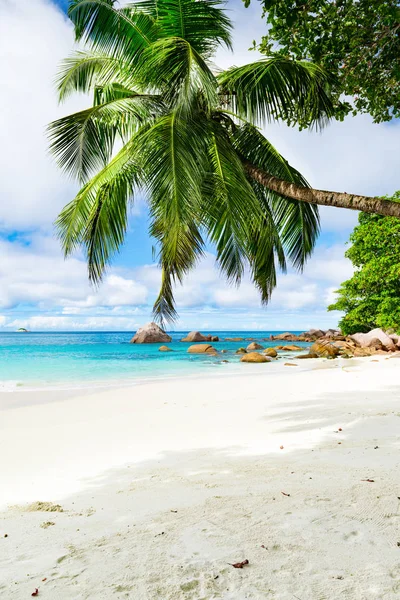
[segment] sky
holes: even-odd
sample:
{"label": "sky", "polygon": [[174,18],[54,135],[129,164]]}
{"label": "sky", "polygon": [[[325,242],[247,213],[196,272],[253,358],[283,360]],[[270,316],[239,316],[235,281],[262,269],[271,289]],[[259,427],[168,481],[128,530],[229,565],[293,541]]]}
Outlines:
{"label": "sky", "polygon": [[[89,286],[84,257],[79,253],[65,261],[52,225],[62,207],[73,198],[78,189],[77,184],[61,173],[48,153],[45,128],[51,120],[88,106],[88,99],[80,96],[58,106],[54,85],[58,64],[74,50],[72,27],[65,15],[66,0],[0,0],[0,57],[2,68],[0,83],[0,166],[0,331],[15,331],[19,326],[38,331],[134,330],[151,319],[151,309],[159,286],[160,272],[152,257],[152,242],[147,233],[148,222],[145,200],[140,198],[132,210],[126,242],[97,290]],[[340,283],[352,275],[352,265],[344,256],[349,235],[357,220],[356,212],[327,208],[321,210],[322,230],[315,252],[302,274],[292,271],[279,277],[277,287],[268,306],[262,307],[257,293],[247,277],[239,288],[229,286],[218,273],[212,248],[176,292],[179,320],[174,326],[175,330],[204,329],[302,330],[312,327],[326,328],[337,325],[340,314],[325,311]],[[281,124],[267,125],[265,134],[287,159],[302,172],[314,187],[370,195],[390,194],[400,187],[397,174],[400,123],[374,124],[368,115],[347,118],[343,123],[332,122],[322,133],[301,132]],[[258,3],[254,0],[247,10],[239,0],[228,0],[227,7],[234,24],[234,53],[219,49],[215,62],[222,68],[257,60],[258,53],[248,51],[254,40],[260,40],[266,28]]]}

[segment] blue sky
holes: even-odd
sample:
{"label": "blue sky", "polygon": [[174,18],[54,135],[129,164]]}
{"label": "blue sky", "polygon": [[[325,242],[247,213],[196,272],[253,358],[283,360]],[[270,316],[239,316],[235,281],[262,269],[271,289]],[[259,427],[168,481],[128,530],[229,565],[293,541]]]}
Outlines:
{"label": "blue sky", "polygon": [[[115,260],[102,286],[96,291],[88,285],[83,257],[78,254],[67,261],[63,260],[52,224],[62,206],[74,197],[77,186],[61,174],[48,155],[44,131],[48,121],[88,105],[88,98],[78,97],[61,107],[57,104],[53,83],[59,61],[73,51],[73,31],[63,11],[67,2],[47,0],[9,0],[0,4],[0,55],[4,57],[0,90],[0,131],[5,142],[0,149],[2,169],[0,186],[0,329],[12,331],[21,326],[36,330],[133,330],[150,319],[152,305],[159,283],[159,270],[152,260],[152,243],[147,234],[147,215],[145,203],[139,200],[134,208],[125,245]],[[326,312],[326,307],[341,281],[351,275],[351,265],[344,257],[345,243],[357,217],[353,212],[326,208],[322,213],[322,231],[317,248],[303,275],[291,272],[280,278],[269,308],[261,308],[256,291],[247,278],[239,289],[229,287],[216,271],[212,247],[203,261],[176,292],[180,319],[177,329],[303,329],[313,326],[325,327],[337,325],[338,314]],[[345,123],[333,123],[321,133],[300,132],[277,124],[268,125],[265,133],[282,153],[317,187],[373,195],[390,193],[400,187],[397,175],[399,124],[374,125],[368,116],[346,119]],[[246,10],[240,0],[229,0],[228,8],[235,24],[234,54],[220,50],[215,61],[221,68],[254,60],[258,54],[248,51],[253,39],[260,39],[265,29],[257,1]]]}

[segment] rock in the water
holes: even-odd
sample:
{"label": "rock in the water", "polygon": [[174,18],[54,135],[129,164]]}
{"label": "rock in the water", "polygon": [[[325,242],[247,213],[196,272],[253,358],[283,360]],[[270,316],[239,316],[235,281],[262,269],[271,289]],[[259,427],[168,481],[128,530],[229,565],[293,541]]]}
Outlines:
{"label": "rock in the water", "polygon": [[209,341],[214,342],[218,342],[220,341],[218,336],[211,336],[211,340]]}
{"label": "rock in the water", "polygon": [[268,356],[272,358],[276,358],[278,354],[275,348],[268,348],[264,350],[263,353],[266,356]]}
{"label": "rock in the water", "polygon": [[334,358],[338,356],[340,352],[339,348],[327,341],[317,341],[311,346],[310,353],[317,354],[318,357],[330,358]]}
{"label": "rock in the water", "polygon": [[189,353],[196,353],[201,354],[205,353],[210,354],[216,354],[217,352],[215,348],[212,345],[208,344],[196,344],[190,346],[187,351]]}
{"label": "rock in the water", "polygon": [[373,346],[372,342],[378,339],[386,349],[391,350],[395,350],[396,348],[394,340],[381,329],[377,328],[367,333],[359,333],[349,336],[359,347],[363,348],[367,348]]}
{"label": "rock in the water", "polygon": [[236,354],[246,354],[247,352],[246,348],[242,347],[240,347],[240,348],[236,350]]}
{"label": "rock in the water", "polygon": [[317,339],[324,336],[325,334],[326,333],[322,330],[318,329],[310,329],[307,333],[306,331],[304,335],[312,338]]}
{"label": "rock in the water", "polygon": [[270,339],[273,340],[293,341],[296,341],[298,336],[289,332],[285,332],[285,333],[275,335],[271,335]]}
{"label": "rock in the water", "polygon": [[302,350],[302,348],[298,346],[294,345],[287,345],[280,348],[284,351],[298,351]]}
{"label": "rock in the water", "polygon": [[151,322],[145,325],[139,329],[129,343],[154,343],[171,342],[172,338],[155,323]]}
{"label": "rock in the water", "polygon": [[186,337],[181,340],[183,342],[189,342],[193,343],[194,342],[211,341],[211,335],[204,336],[204,335],[197,331],[191,331]]}
{"label": "rock in the water", "polygon": [[339,338],[344,338],[342,335],[340,330],[328,329],[325,333],[323,337],[329,339],[333,339],[335,340]]}
{"label": "rock in the water", "polygon": [[231,341],[236,342],[243,341],[243,338],[241,337],[236,337],[232,338],[229,337],[225,338],[225,341]]}
{"label": "rock in the water", "polygon": [[243,355],[241,359],[241,362],[252,363],[264,363],[269,362],[272,360],[270,358],[256,352],[251,352]]}
{"label": "rock in the water", "polygon": [[256,342],[251,342],[247,347],[247,352],[251,352],[251,351],[263,349],[263,346],[262,346]]}
{"label": "rock in the water", "polygon": [[311,353],[296,356],[295,358],[298,359],[313,359],[318,358],[318,354],[317,354],[313,352],[309,352]]}
{"label": "rock in the water", "polygon": [[163,345],[164,346],[160,346],[159,351],[162,352],[170,352],[173,350],[167,346]]}

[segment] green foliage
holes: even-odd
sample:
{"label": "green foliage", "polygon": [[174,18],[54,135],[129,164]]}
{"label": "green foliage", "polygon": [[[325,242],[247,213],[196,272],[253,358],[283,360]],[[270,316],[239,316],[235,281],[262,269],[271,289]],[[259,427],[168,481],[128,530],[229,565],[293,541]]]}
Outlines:
{"label": "green foliage", "polygon": [[[336,302],[328,307],[328,310],[340,310],[346,313],[340,322],[340,327],[345,334],[368,331],[375,327],[392,328],[396,331],[400,331],[400,220],[394,217],[385,217],[361,213],[359,217],[359,224],[354,230],[350,237],[351,246],[345,254],[351,260],[356,270],[353,276],[342,284],[338,292],[338,298]],[[400,201],[400,191],[395,193],[392,199]]]}
{"label": "green foliage", "polygon": [[245,166],[248,162],[290,182],[308,186],[304,179],[263,136],[256,126],[267,120],[281,117],[304,126],[320,127],[334,114],[330,94],[330,79],[320,67],[282,57],[272,58],[217,74],[209,61],[219,44],[230,47],[231,24],[218,0],[144,0],[121,7],[113,0],[71,0],[69,10],[77,38],[85,47],[62,64],[57,82],[60,101],[77,92],[93,94],[93,107],[53,122],[49,127],[51,149],[61,167],[84,186],[59,215],[56,226],[66,256],[81,247],[86,254],[90,279],[97,284],[124,240],[128,221],[128,209],[138,191],[145,192],[150,212],[150,234],[155,238],[162,275],[161,291],[154,307],[155,316],[161,321],[176,318],[173,290],[175,282],[180,282],[202,255],[207,239],[215,245],[218,265],[229,281],[239,284],[247,266],[263,302],[267,302],[276,283],[276,270],[290,264],[301,270],[314,247],[319,228],[318,209],[314,206],[295,202],[264,188],[248,177]]}
{"label": "green foliage", "polygon": [[323,69],[306,61],[296,62],[280,56],[275,56],[264,60],[248,64],[238,68],[234,67],[228,70],[219,77],[219,82],[223,90],[232,95],[233,111],[252,122],[264,123],[276,119],[282,119],[291,125],[297,124],[301,127],[318,126],[322,127],[328,119],[334,116],[334,112],[329,90],[331,81]]}
{"label": "green foliage", "polygon": [[[311,60],[319,65],[336,78],[336,82],[332,88],[333,95],[337,100],[341,94],[353,97],[354,104],[346,103],[337,105],[337,117],[341,119],[346,113],[369,112],[376,123],[400,117],[400,4],[398,0],[302,0],[260,0],[267,18],[268,30],[260,45],[260,50],[269,57],[275,48],[279,55],[300,60]],[[248,6],[251,0],[244,0]]]}

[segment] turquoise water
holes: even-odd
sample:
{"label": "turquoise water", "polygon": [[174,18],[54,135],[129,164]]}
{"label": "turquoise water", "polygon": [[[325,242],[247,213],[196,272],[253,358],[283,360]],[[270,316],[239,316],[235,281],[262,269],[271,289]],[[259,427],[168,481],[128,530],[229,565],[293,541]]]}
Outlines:
{"label": "turquoise water", "polygon": [[[229,352],[217,356],[191,355],[187,353],[188,344],[179,341],[188,332],[175,332],[171,334],[173,341],[167,345],[174,351],[166,353],[157,351],[161,344],[129,344],[133,333],[125,332],[53,333],[0,333],[0,390],[24,389],[52,386],[59,387],[79,387],[91,385],[120,384],[151,379],[164,378],[213,372],[222,374],[238,368],[240,357],[234,353],[241,346],[245,346],[250,342],[226,342],[223,338],[230,337],[254,338],[262,343],[264,347],[277,345],[277,342],[260,341],[272,332],[230,331],[213,331],[212,334],[220,337],[220,342],[213,343],[217,350],[225,349]],[[228,364],[221,362],[228,359]]]}

